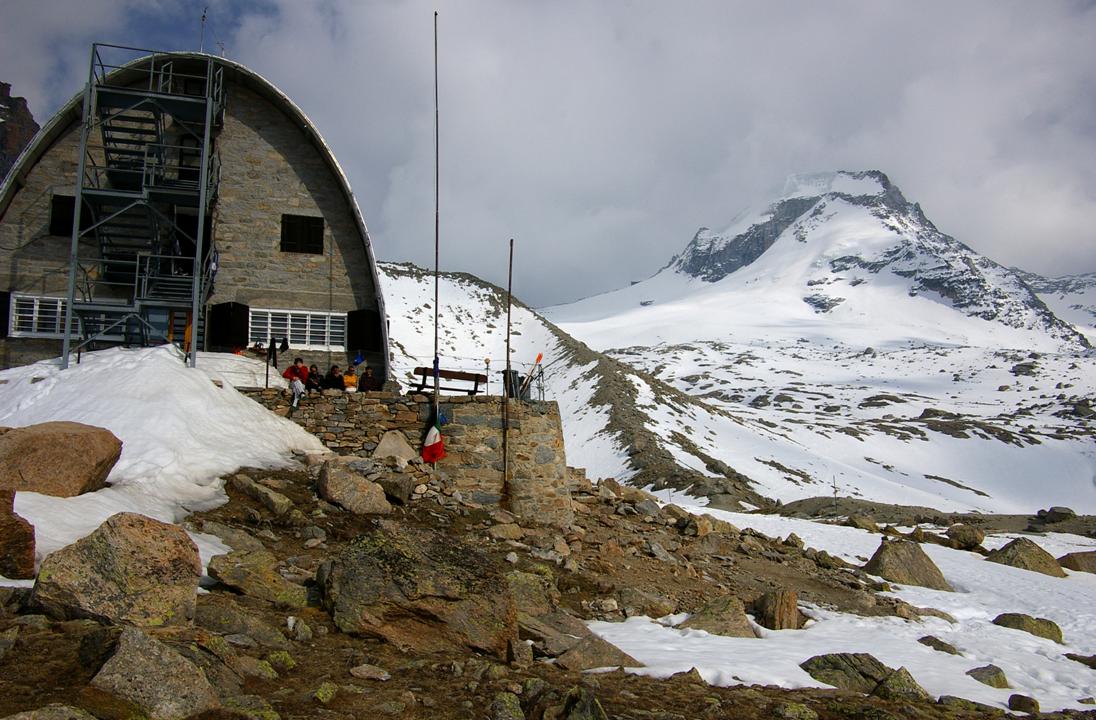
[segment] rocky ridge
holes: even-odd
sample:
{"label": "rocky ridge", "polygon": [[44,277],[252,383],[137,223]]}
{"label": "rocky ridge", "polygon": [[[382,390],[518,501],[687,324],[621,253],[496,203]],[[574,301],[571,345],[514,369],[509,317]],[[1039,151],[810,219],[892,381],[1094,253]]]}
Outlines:
{"label": "rocky ridge", "polygon": [[2,184],[20,154],[39,129],[30,111],[25,98],[10,96],[11,84],[0,81],[0,184]]}

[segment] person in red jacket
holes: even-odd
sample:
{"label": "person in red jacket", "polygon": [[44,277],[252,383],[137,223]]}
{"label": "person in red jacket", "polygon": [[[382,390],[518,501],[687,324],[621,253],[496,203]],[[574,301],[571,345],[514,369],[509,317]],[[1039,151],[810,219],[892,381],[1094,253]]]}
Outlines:
{"label": "person in red jacket", "polygon": [[292,366],[287,367],[282,376],[289,381],[292,397],[291,408],[294,409],[298,408],[300,398],[305,392],[305,384],[309,375],[309,371],[305,366],[302,358],[296,357]]}

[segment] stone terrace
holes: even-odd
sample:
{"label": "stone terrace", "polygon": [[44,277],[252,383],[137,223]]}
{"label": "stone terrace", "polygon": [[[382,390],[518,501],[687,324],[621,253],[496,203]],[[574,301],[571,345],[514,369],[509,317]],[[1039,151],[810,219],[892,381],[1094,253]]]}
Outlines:
{"label": "stone terrace", "polygon": [[[509,402],[509,483],[504,483],[503,460],[503,398],[488,396],[446,396],[440,406],[446,455],[436,468],[469,500],[484,504],[502,504],[526,520],[568,526],[573,519],[560,414],[557,402]],[[419,450],[431,412],[430,397],[418,394],[407,395],[326,391],[304,398],[290,419],[318,437],[329,448],[342,455],[370,455],[386,431],[401,431],[411,445]],[[280,389],[240,388],[242,392],[278,414],[289,416],[289,397]]]}

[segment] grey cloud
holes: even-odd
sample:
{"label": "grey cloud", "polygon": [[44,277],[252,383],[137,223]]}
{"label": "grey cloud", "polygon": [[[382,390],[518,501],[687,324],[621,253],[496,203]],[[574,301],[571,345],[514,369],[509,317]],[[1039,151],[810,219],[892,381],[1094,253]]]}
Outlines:
{"label": "grey cloud", "polygon": [[[506,239],[517,238],[515,292],[534,305],[559,302],[610,289],[653,273],[687,242],[700,224],[719,228],[744,208],[779,190],[787,173],[840,168],[885,170],[939,227],[996,260],[1049,275],[1096,270],[1096,49],[1096,14],[1091,5],[1072,2],[774,3],[510,2],[481,0],[441,5],[442,265],[504,283]],[[315,120],[349,173],[381,258],[433,264],[433,6],[424,2],[281,1],[260,6],[217,4],[230,55],[271,78]],[[0,51],[20,92],[49,98],[50,75],[7,63],[10,55],[41,57],[59,43],[102,38],[104,23],[91,16],[71,30],[36,16],[16,51]],[[87,46],[56,57],[57,67],[77,66],[66,77],[80,77]]]}

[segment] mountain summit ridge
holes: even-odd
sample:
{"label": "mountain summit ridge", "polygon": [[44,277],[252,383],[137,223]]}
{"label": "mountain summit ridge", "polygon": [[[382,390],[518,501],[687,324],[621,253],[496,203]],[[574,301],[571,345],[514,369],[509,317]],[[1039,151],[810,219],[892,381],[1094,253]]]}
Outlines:
{"label": "mountain summit ridge", "polygon": [[[1076,328],[1054,315],[1020,274],[982,255],[940,230],[928,219],[918,203],[909,201],[881,170],[798,174],[789,177],[781,197],[763,210],[743,213],[721,234],[702,227],[685,248],[661,270],[716,284],[752,265],[766,255],[778,241],[806,243],[825,237],[832,247],[822,248],[808,278],[803,278],[803,300],[820,312],[828,312],[847,299],[836,294],[843,284],[886,283],[888,274],[905,279],[909,296],[925,295],[936,299],[969,316],[1002,323],[1012,328],[1042,331],[1061,342],[1087,348],[1090,342]],[[873,220],[862,218],[842,236],[826,226],[849,219],[849,207],[865,209]]]}

